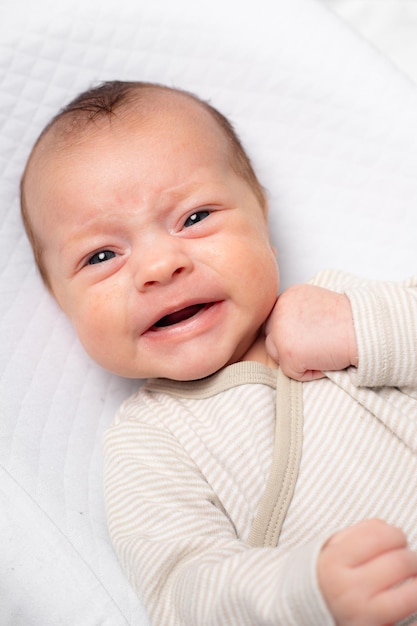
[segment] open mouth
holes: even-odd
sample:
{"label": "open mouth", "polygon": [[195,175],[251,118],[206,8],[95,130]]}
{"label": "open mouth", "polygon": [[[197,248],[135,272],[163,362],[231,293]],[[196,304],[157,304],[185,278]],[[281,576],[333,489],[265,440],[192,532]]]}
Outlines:
{"label": "open mouth", "polygon": [[152,328],[154,329],[163,328],[175,325],[185,321],[193,317],[197,314],[204,309],[208,309],[213,303],[202,303],[184,307],[186,308],[181,309],[163,317],[154,324]]}

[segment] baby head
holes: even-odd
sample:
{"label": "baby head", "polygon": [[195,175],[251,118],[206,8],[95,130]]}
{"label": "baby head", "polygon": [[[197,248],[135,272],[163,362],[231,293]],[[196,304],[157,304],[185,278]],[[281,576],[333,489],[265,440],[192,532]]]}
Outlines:
{"label": "baby head", "polygon": [[69,318],[88,353],[102,366],[125,377],[167,377],[183,381],[204,377],[243,357],[255,340],[277,297],[278,271],[267,227],[265,194],[229,121],[214,108],[189,93],[154,84],[111,82],[80,95],[52,120],[35,144],[25,170],[21,186],[22,216],[43,280]]}

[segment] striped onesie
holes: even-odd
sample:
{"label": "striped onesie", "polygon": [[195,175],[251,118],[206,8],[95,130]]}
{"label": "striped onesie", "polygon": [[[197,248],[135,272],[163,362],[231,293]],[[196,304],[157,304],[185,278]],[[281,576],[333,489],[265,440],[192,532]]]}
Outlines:
{"label": "striped onesie", "polygon": [[[110,533],[118,556],[134,588],[144,601],[154,626],[326,626],[334,623],[318,587],[316,567],[318,553],[330,534],[363,519],[378,517],[403,528],[412,547],[417,550],[417,280],[400,284],[365,281],[335,272],[323,272],[313,283],[347,294],[351,303],[359,351],[359,367],[326,374],[325,378],[303,384],[287,380],[281,372],[254,362],[238,362],[201,381],[179,382],[160,379],[149,380],[122,405],[105,439],[105,491]],[[274,531],[267,539],[258,529],[272,524],[259,519],[269,487],[276,488]],[[285,387],[297,388],[301,410],[287,416]]]}

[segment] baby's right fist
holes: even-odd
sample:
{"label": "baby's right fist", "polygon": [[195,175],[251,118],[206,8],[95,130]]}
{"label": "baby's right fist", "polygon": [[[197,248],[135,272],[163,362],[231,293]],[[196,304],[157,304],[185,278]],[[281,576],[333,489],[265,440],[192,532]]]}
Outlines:
{"label": "baby's right fist", "polygon": [[334,534],[323,547],[318,560],[318,580],[325,600],[338,626],[390,626],[403,619],[417,613],[417,555],[408,548],[406,537],[401,530],[382,521],[377,519],[364,521]]}

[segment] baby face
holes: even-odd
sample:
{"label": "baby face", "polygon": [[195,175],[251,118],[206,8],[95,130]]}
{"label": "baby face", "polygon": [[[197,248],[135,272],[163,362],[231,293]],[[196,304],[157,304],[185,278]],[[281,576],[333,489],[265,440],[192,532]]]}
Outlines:
{"label": "baby face", "polygon": [[26,196],[34,228],[43,248],[43,258],[53,293],[64,312],[69,316],[83,345],[92,358],[106,369],[126,377],[164,377],[180,380],[192,380],[210,375],[225,365],[240,360],[251,346],[275,302],[278,288],[278,271],[263,212],[251,188],[230,166],[226,141],[210,116],[191,102],[179,111],[174,107],[155,112],[144,122],[138,121],[133,114],[101,122],[76,141],[59,149],[40,147],[29,169],[26,182]]}

